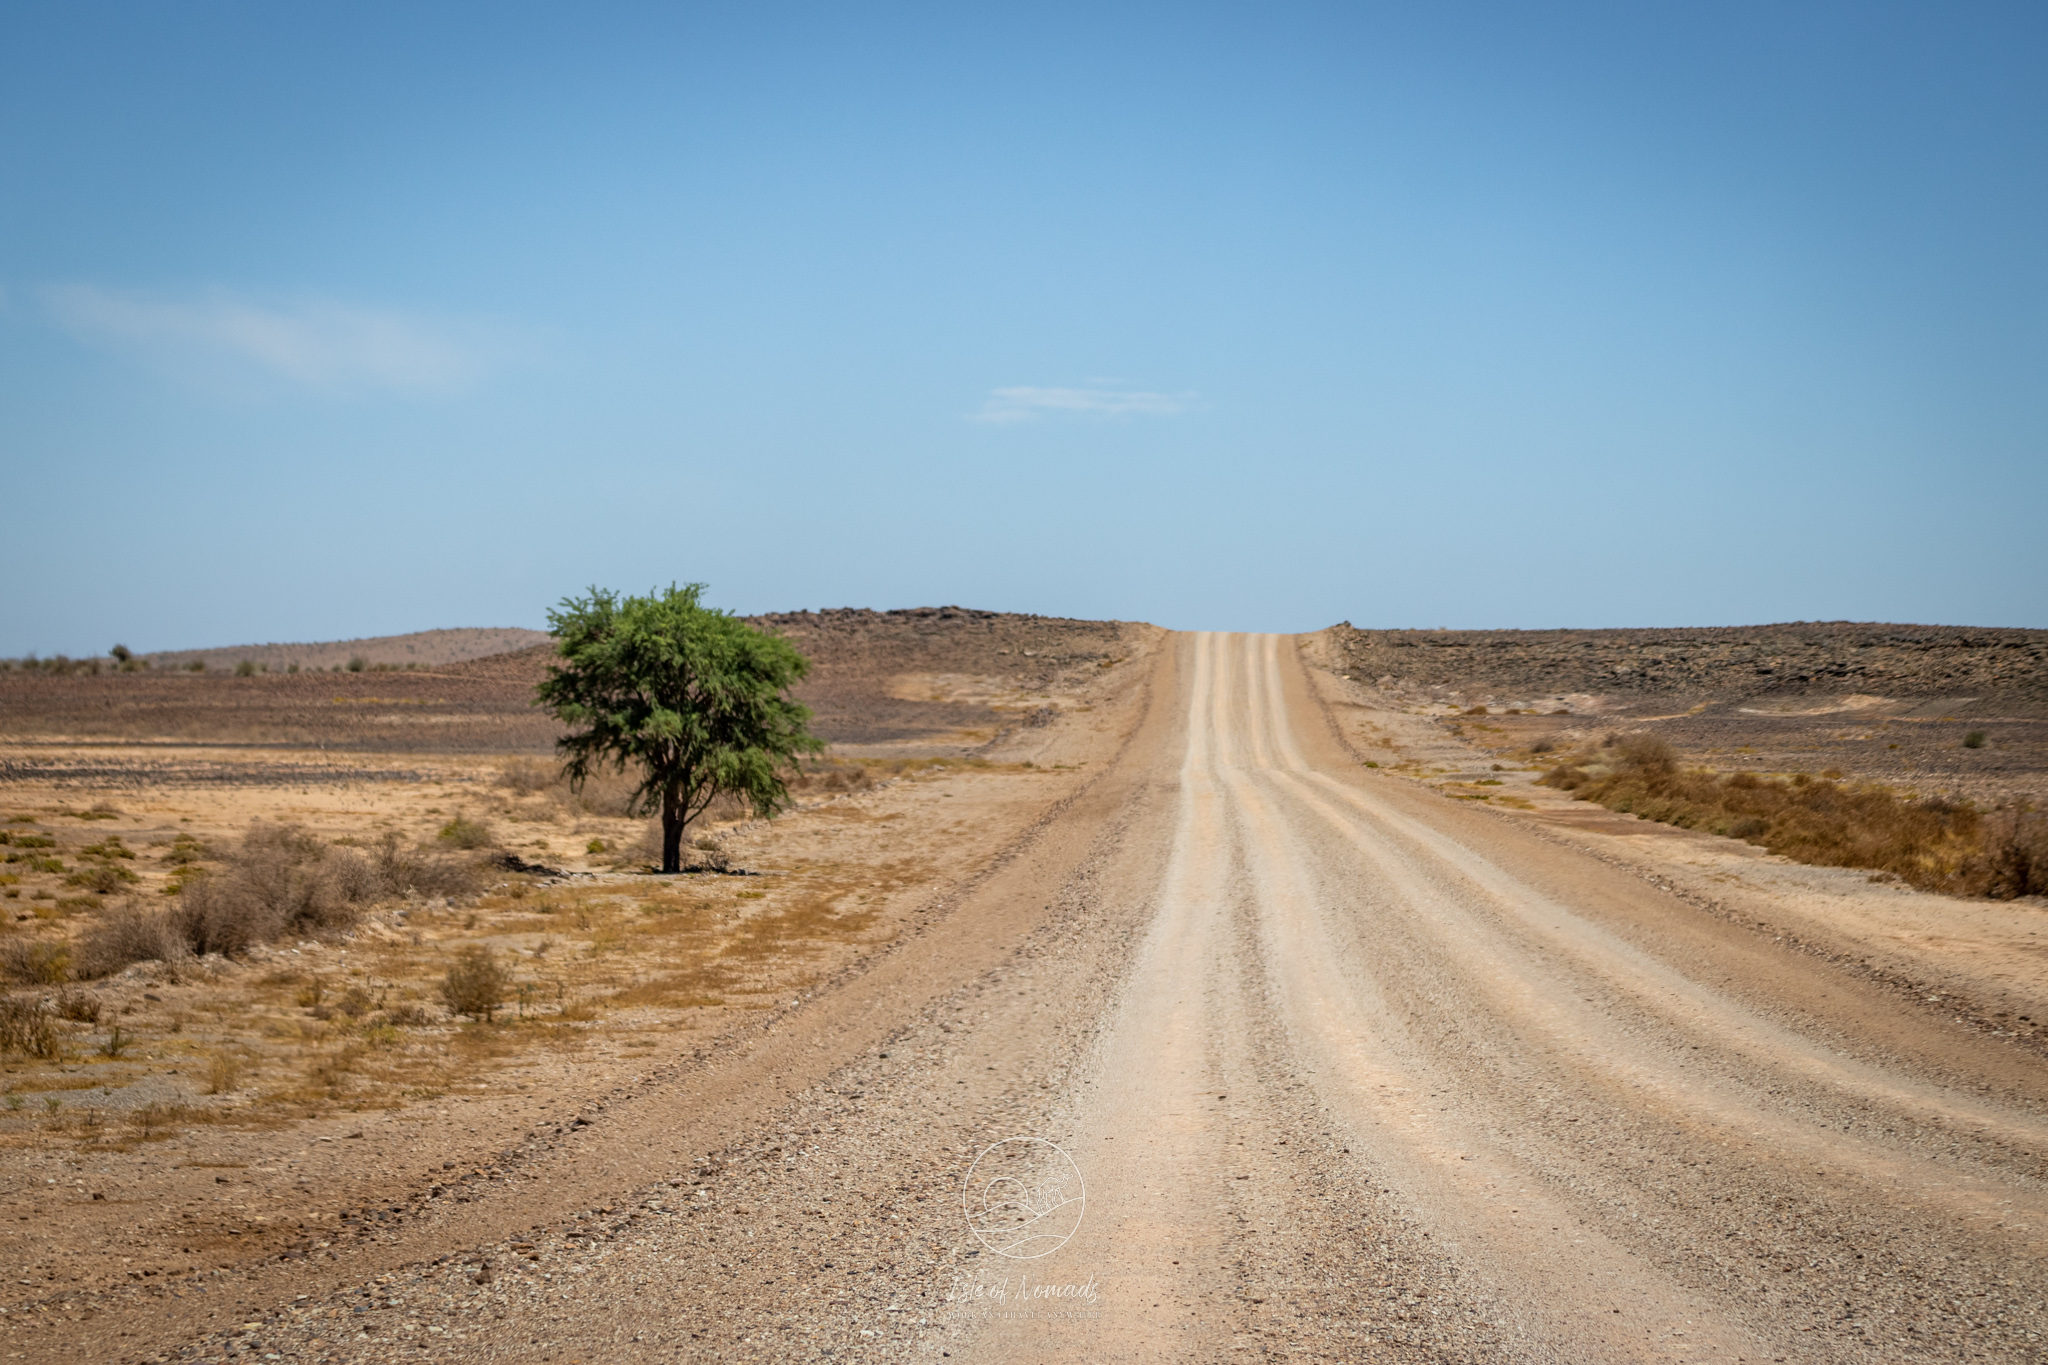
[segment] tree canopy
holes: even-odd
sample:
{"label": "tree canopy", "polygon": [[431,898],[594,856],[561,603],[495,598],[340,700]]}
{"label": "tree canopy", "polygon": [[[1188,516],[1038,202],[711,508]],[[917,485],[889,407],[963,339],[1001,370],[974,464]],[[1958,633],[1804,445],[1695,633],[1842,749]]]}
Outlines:
{"label": "tree canopy", "polygon": [[575,729],[557,742],[567,779],[577,788],[596,770],[638,767],[643,775],[630,807],[635,813],[660,813],[663,828],[662,871],[679,872],[683,828],[723,793],[744,798],[762,816],[790,804],[784,777],[800,756],[825,747],[807,728],[812,713],[785,693],[808,672],[808,663],[787,640],[757,629],[730,613],[702,606],[703,583],[636,597],[593,588],[586,597],[565,598],[548,616],[558,656],[537,691],[538,702]]}

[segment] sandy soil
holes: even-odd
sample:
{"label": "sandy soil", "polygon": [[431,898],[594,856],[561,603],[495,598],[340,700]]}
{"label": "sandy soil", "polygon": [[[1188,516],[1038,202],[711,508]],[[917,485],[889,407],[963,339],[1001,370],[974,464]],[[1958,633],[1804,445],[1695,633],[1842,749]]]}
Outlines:
{"label": "sandy soil", "polygon": [[[293,1259],[252,1260],[130,1290],[24,1294],[9,1307],[4,1348],[45,1359],[544,1360],[1128,1360],[1269,1357],[1359,1360],[2033,1360],[2041,1357],[2048,1075],[2028,1024],[2041,1018],[2036,905],[1970,906],[1787,865],[1581,807],[1471,800],[1523,781],[1426,718],[1380,707],[1276,637],[1176,637],[1046,726],[1018,728],[1035,769],[957,774],[860,796],[869,824],[900,812],[932,868],[872,939],[782,1004],[644,1064],[616,1062],[603,1103],[502,1097],[503,1119],[397,1112],[275,1152],[263,1177],[282,1199],[361,1167],[352,1145],[376,1142],[408,1197]],[[395,1168],[471,1125],[495,1158],[461,1185]],[[16,1187],[47,1216],[88,1207],[90,1191],[53,1157]],[[1048,1234],[1042,1257],[1001,1255],[1028,1232]],[[127,1220],[171,1220],[169,1202]]]}

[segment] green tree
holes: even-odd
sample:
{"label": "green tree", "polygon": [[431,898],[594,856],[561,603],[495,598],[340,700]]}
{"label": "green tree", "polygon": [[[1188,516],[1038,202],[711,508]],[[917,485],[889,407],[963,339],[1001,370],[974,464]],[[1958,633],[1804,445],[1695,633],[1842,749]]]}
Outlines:
{"label": "green tree", "polygon": [[567,598],[548,616],[558,655],[536,693],[541,704],[575,730],[557,743],[566,776],[576,789],[596,770],[639,767],[643,778],[633,796],[633,811],[661,815],[663,872],[678,872],[683,828],[722,793],[742,797],[763,817],[790,804],[783,776],[800,756],[825,747],[806,727],[812,713],[784,694],[809,671],[807,662],[786,640],[753,628],[735,616],[700,604],[705,585],[692,584],[643,597],[623,597],[594,587],[586,598]]}

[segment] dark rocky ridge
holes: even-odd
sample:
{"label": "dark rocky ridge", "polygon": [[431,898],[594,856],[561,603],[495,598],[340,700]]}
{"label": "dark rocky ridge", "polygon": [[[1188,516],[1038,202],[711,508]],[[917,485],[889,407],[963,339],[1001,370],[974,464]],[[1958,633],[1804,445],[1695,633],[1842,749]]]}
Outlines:
{"label": "dark rocky ridge", "polygon": [[1526,631],[1357,630],[1345,622],[1330,632],[1352,676],[1399,691],[1433,692],[1456,688],[1478,702],[1485,691],[1534,698],[1586,693],[1628,710],[1647,703],[1721,706],[1860,694],[1900,701],[1940,703],[1958,715],[2048,717],[2048,630],[1823,622],[1739,627]]}

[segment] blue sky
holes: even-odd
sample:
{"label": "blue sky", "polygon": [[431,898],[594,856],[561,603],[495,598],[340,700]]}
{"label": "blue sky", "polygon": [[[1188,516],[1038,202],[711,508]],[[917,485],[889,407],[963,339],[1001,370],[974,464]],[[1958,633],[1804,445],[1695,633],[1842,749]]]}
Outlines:
{"label": "blue sky", "polygon": [[565,593],[699,579],[737,610],[948,603],[1219,629],[1711,624],[1818,618],[2048,626],[2048,366],[2048,9],[2023,5],[1433,3],[1380,5],[9,5],[0,9],[0,471],[7,493],[0,655],[346,637],[454,625],[534,624]]}

